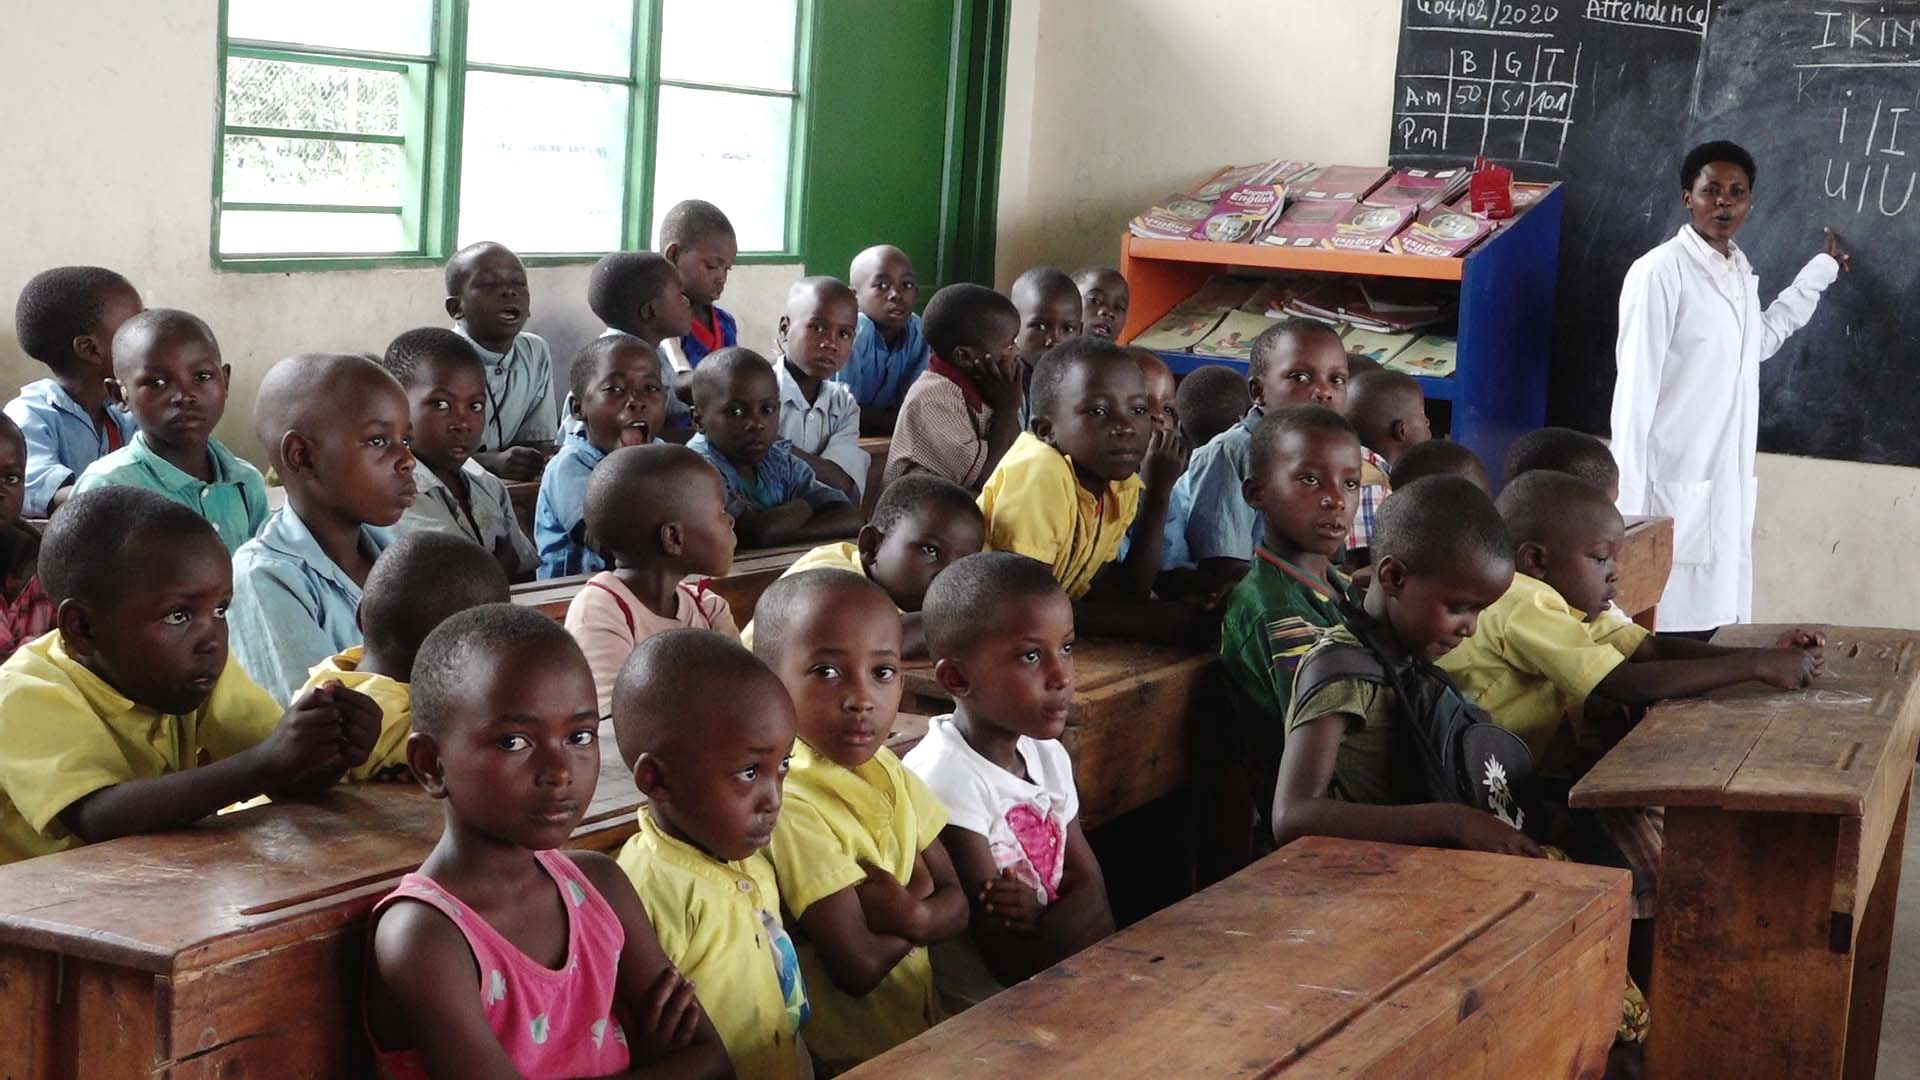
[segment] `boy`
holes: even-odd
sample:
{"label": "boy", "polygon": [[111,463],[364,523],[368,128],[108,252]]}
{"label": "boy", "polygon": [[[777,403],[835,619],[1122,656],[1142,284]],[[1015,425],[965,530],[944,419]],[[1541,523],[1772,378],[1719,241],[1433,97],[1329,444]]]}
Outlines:
{"label": "boy", "polygon": [[516,255],[503,245],[485,240],[462,248],[445,265],[446,309],[460,333],[472,342],[484,364],[489,402],[485,428],[474,456],[481,466],[506,479],[518,481],[537,480],[557,437],[558,416],[552,397],[552,361],[547,341],[525,329],[531,303],[526,270]]}
{"label": "boy", "polygon": [[710,355],[693,376],[694,420],[699,433],[687,444],[717,468],[727,485],[727,511],[734,517],[736,533],[746,546],[763,547],[853,535],[861,525],[861,510],[842,491],[822,483],[779,434],[780,400],[777,380],[767,360],[750,350],[733,346]]}
{"label": "boy", "polygon": [[113,373],[112,341],[122,323],[142,310],[142,300],[129,282],[119,274],[101,267],[75,266],[47,270],[30,279],[20,293],[15,314],[15,330],[23,351],[49,368],[53,376],[26,384],[4,410],[23,432],[28,446],[25,517],[44,518],[66,501],[79,474],[96,459],[125,445],[135,432],[134,421],[126,411],[108,400],[106,381]]}
{"label": "boy", "polygon": [[687,199],[672,207],[661,222],[659,238],[660,252],[679,272],[691,310],[690,328],[677,340],[688,369],[696,368],[712,352],[739,344],[735,318],[717,305],[738,252],[735,231],[730,221],[716,205],[702,200]]}
{"label": "boy", "polygon": [[1190,446],[1200,448],[1239,422],[1251,406],[1247,379],[1232,368],[1218,364],[1208,364],[1195,369],[1179,382],[1175,399],[1177,421]]}
{"label": "boy", "polygon": [[381,364],[400,384],[409,401],[417,499],[394,527],[396,535],[435,532],[460,538],[490,553],[513,581],[530,580],[538,564],[538,554],[520,526],[505,483],[478,463],[475,454],[487,423],[488,389],[480,357],[466,338],[442,328],[430,327],[404,332],[389,345]]}
{"label": "boy", "polygon": [[943,999],[961,1008],[1056,964],[1114,932],[1114,924],[1101,868],[1083,833],[1071,760],[1059,740],[1067,722],[1074,685],[1073,648],[1075,628],[1070,604],[1044,566],[1019,556],[987,552],[957,561],[928,591],[927,629],[938,681],[955,702],[954,714],[933,718],[927,735],[904,760],[938,797],[949,815],[942,839],[972,908],[968,936],[936,947],[935,974]]}
{"label": "boy", "polygon": [[0,662],[28,642],[54,628],[55,605],[47,595],[38,573],[41,534],[21,520],[28,456],[25,437],[13,420],[0,412]]}
{"label": "boy", "polygon": [[918,302],[917,276],[911,263],[900,248],[882,244],[861,251],[851,263],[848,280],[859,300],[858,329],[850,362],[833,378],[850,389],[860,408],[862,435],[891,434],[907,390],[925,372],[932,351],[922,331],[921,317],[913,312]]}
{"label": "boy", "polygon": [[1434,475],[1452,475],[1467,479],[1491,497],[1490,476],[1473,451],[1462,444],[1443,439],[1436,438],[1407,449],[1393,467],[1399,486],[1404,486],[1424,477]]}
{"label": "boy", "polygon": [[232,454],[212,433],[223,415],[231,376],[210,329],[198,318],[180,310],[152,309],[128,319],[114,338],[114,377],[107,382],[110,399],[130,412],[139,428],[127,445],[89,464],[74,486],[75,494],[108,485],[136,486],[161,494],[202,514],[232,553],[265,525],[269,512],[265,481],[256,467]]}
{"label": "boy", "polygon": [[1543,469],[1572,475],[1591,484],[1607,494],[1609,501],[1618,503],[1621,473],[1609,447],[1596,437],[1565,427],[1547,427],[1521,435],[1510,447],[1505,464],[1505,477],[1509,483],[1524,473]]}
{"label": "boy", "polygon": [[1241,495],[1248,479],[1248,449],[1252,432],[1267,410],[1291,404],[1316,404],[1342,413],[1348,390],[1348,358],[1338,334],[1324,323],[1291,317],[1262,332],[1253,344],[1246,382],[1252,406],[1240,423],[1194,451],[1179,485],[1187,489],[1171,499],[1173,506],[1185,508],[1186,517],[1167,522],[1167,530],[1184,534],[1187,553],[1201,574],[1221,583],[1234,583],[1245,575],[1263,529],[1259,516]]}
{"label": "boy", "polygon": [[[953,561],[982,550],[985,534],[985,520],[972,494],[950,482],[928,474],[906,475],[885,488],[875,506],[872,519],[862,527],[855,541],[820,546],[802,556],[782,577],[819,569],[839,569],[866,577],[883,588],[895,604],[903,623],[903,656],[925,657],[926,645],[920,613],[927,588]],[[754,626],[750,623],[742,635],[742,643],[752,649]]]}
{"label": "boy", "polygon": [[860,446],[860,408],[849,388],[832,380],[846,363],[853,346],[859,312],[854,292],[846,284],[829,277],[809,277],[795,283],[789,291],[786,310],[777,324],[779,353],[774,367],[781,397],[780,436],[791,444],[793,453],[814,470],[818,478],[858,503],[863,499],[870,458]]}
{"label": "boy", "polygon": [[1345,414],[1361,438],[1363,474],[1359,505],[1347,543],[1346,563],[1351,570],[1367,566],[1369,548],[1379,507],[1391,490],[1390,475],[1393,464],[1407,449],[1431,438],[1430,425],[1425,412],[1424,397],[1416,379],[1403,373],[1375,369],[1351,376]]}
{"label": "boy", "polygon": [[348,781],[412,780],[407,764],[406,742],[411,729],[410,680],[416,654],[428,634],[451,615],[471,608],[510,601],[510,586],[504,571],[483,548],[463,539],[441,533],[423,532],[402,536],[380,556],[367,579],[355,620],[364,634],[364,645],[349,648],[315,665],[295,697],[331,684],[363,694],[378,707],[381,717],[380,732],[366,761],[348,770]]}
{"label": "boy", "polygon": [[1335,412],[1318,406],[1286,406],[1264,414],[1248,440],[1248,476],[1242,497],[1262,521],[1263,538],[1254,550],[1254,563],[1232,592],[1221,629],[1221,657],[1247,746],[1244,758],[1257,812],[1264,808],[1277,775],[1284,738],[1283,726],[1298,664],[1316,640],[1317,632],[1341,624],[1341,603],[1357,603],[1348,580],[1335,566],[1356,509],[1361,465],[1359,440],[1350,425]]}
{"label": "boy", "polygon": [[614,691],[613,722],[619,750],[647,804],[639,811],[639,830],[623,847],[617,860],[631,878],[668,958],[691,981],[741,1080],[810,1076],[813,1070],[800,1031],[810,1012],[808,992],[792,942],[783,928],[773,866],[762,853],[774,837],[797,726],[794,707],[778,677],[736,642],[707,630],[671,630],[644,641],[622,668]]}
{"label": "boy", "polygon": [[1129,285],[1118,271],[1109,267],[1086,267],[1076,272],[1071,279],[1080,294],[1085,333],[1115,341],[1126,324],[1130,301]]}
{"label": "boy", "polygon": [[0,864],[122,836],[181,827],[253,795],[298,796],[322,789],[365,760],[379,731],[379,709],[361,694],[331,684],[305,694],[285,712],[231,661],[224,609],[232,592],[230,556],[209,524],[191,510],[150,491],[113,486],[74,496],[51,522],[41,554],[41,574],[58,609],[58,629],[20,648],[0,668]]}
{"label": "boy", "polygon": [[390,528],[415,501],[414,458],[407,448],[410,426],[406,397],[393,377],[364,356],[307,353],[275,363],[262,382],[254,412],[255,431],[287,491],[287,502],[233,557],[233,602],[228,612],[236,656],[253,680],[280,701],[289,700],[312,666],[362,640],[355,618],[364,583],[378,554],[393,542]]}
{"label": "boy", "polygon": [[1170,369],[1162,358],[1150,350],[1135,346],[1129,346],[1126,350],[1139,366],[1146,382],[1149,416],[1153,431],[1172,432],[1180,428],[1177,404],[1177,388],[1176,381]]}
{"label": "boy", "polygon": [[725,488],[718,472],[697,453],[671,443],[616,449],[596,468],[586,490],[585,513],[586,530],[613,566],[592,576],[569,604],[564,623],[586,657],[598,690],[600,715],[610,717],[614,683],[622,665],[639,643],[656,634],[680,627],[703,628],[738,637],[730,606],[705,580],[728,573],[736,544],[732,519],[725,510]]}
{"label": "boy", "polygon": [[665,366],[657,352],[643,340],[622,334],[598,337],[580,350],[570,366],[569,410],[581,430],[570,431],[543,476],[534,514],[535,540],[540,560],[538,575],[541,579],[602,570],[606,564],[585,533],[585,502],[588,479],[600,461],[617,448],[650,443],[664,422],[666,392],[663,374]]}
{"label": "boy", "polygon": [[[671,427],[666,437],[681,443],[692,434],[686,427],[690,411],[683,387],[678,387],[688,369],[676,363],[671,343],[688,333],[692,322],[692,311],[679,270],[665,256],[644,252],[614,252],[602,258],[591,271],[588,290],[589,307],[607,328],[602,337],[622,333],[639,339],[658,352],[661,385],[665,388],[665,417]],[[578,424],[569,420],[568,434],[578,434]],[[570,416],[575,412],[571,400],[567,410]]]}
{"label": "boy", "polygon": [[[1126,350],[1102,338],[1074,338],[1046,354],[1034,376],[1032,429],[1017,440],[983,488],[979,503],[987,523],[986,550],[1015,552],[1048,565],[1075,606],[1075,620],[1090,634],[1158,635],[1186,632],[1190,612],[1169,620],[1170,607],[1151,607],[1150,592],[1160,564],[1167,500],[1186,450],[1178,435],[1149,433],[1144,378]],[[1137,515],[1142,526],[1123,561],[1113,562]],[[1097,576],[1102,578],[1100,592],[1091,594]]]}
{"label": "boy", "polygon": [[756,608],[760,632],[755,654],[772,668],[794,701],[798,730],[779,823],[768,850],[785,910],[802,931],[799,953],[814,1012],[806,1028],[809,1047],[828,1074],[837,1074],[916,1036],[942,1019],[927,947],[965,933],[970,907],[940,836],[948,815],[934,794],[884,745],[902,695],[900,621],[890,598],[871,581],[841,570],[822,569],[782,578],[768,589]]}
{"label": "boy", "polygon": [[1025,379],[1018,356],[1019,314],[1010,300],[978,284],[955,284],[939,290],[928,304],[924,325],[931,352],[927,369],[909,388],[900,408],[883,482],[888,483],[912,472],[928,472],[977,492],[1021,431]]}
{"label": "boy", "polygon": [[1081,301],[1078,289],[1067,275],[1051,266],[1029,268],[1016,279],[1009,294],[1019,316],[1018,345],[1025,383],[1025,395],[1021,412],[1022,430],[1028,429],[1032,418],[1032,378],[1040,359],[1057,344],[1078,336],[1083,332]]}

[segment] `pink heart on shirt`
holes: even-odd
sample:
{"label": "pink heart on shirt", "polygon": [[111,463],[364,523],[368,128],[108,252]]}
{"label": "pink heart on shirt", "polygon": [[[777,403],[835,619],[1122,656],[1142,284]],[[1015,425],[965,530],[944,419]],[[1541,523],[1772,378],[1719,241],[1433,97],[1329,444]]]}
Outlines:
{"label": "pink heart on shirt", "polygon": [[1059,870],[1062,858],[1063,831],[1054,819],[1023,803],[1012,807],[1006,812],[1006,820],[1031,865],[1039,875],[1049,903],[1058,899]]}

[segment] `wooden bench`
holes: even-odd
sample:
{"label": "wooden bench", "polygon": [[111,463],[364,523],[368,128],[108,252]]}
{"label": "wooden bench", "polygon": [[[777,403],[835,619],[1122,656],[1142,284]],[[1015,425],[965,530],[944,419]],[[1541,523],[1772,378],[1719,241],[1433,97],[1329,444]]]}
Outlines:
{"label": "wooden bench", "polygon": [[1616,605],[1637,623],[1650,630],[1655,629],[1656,610],[1672,570],[1673,523],[1671,518],[1629,518],[1625,538],[1617,556]]}
{"label": "wooden bench", "polygon": [[[711,587],[727,600],[737,625],[744,627],[751,617],[760,595],[802,556],[818,545],[809,543],[776,548],[749,550],[738,553],[728,576],[711,580]],[[518,584],[511,588],[513,603],[534,607],[556,620],[564,619],[567,607],[590,575],[580,574]]]}
{"label": "wooden bench", "polygon": [[[1184,789],[1195,766],[1187,719],[1202,691],[1203,680],[1217,661],[1217,653],[1110,639],[1080,639],[1075,650],[1075,687],[1069,719],[1062,740],[1074,762],[1082,819],[1091,827]],[[916,713],[952,712],[951,699],[934,679],[930,664],[910,661],[906,669],[908,698],[902,707]]]}
{"label": "wooden bench", "polygon": [[1627,945],[1630,885],[1624,871],[1477,853],[1306,837],[851,1072],[856,1077],[1047,1077],[1340,1076],[1369,1077],[1598,1076],[1619,1018]]}
{"label": "wooden bench", "polygon": [[[1648,1063],[1653,1076],[1830,1077],[1874,1074],[1915,753],[1920,737],[1920,635],[1907,631],[1835,627],[1827,630],[1827,674],[1808,691],[1785,693],[1749,685],[1658,705],[1571,792],[1573,807],[1665,807],[1665,844],[1658,890]],[[1747,626],[1726,629],[1715,640],[1728,645],[1770,645],[1785,628]]]}

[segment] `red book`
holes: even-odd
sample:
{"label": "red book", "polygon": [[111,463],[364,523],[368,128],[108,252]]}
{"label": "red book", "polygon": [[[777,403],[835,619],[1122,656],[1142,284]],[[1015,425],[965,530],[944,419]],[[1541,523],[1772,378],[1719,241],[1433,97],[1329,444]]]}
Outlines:
{"label": "red book", "polygon": [[1334,165],[1325,167],[1312,176],[1301,179],[1294,186],[1301,199],[1337,200],[1353,202],[1365,199],[1385,182],[1391,174],[1386,167],[1363,167]]}

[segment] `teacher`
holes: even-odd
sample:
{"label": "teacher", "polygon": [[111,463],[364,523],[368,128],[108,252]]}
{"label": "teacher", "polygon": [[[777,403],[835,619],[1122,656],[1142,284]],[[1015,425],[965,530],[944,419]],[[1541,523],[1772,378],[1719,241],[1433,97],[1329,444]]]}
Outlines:
{"label": "teacher", "polygon": [[1733,238],[1748,218],[1756,172],[1752,156],[1736,144],[1717,140],[1692,149],[1678,174],[1689,220],[1673,238],[1639,258],[1626,274],[1619,303],[1617,378],[1611,412],[1612,449],[1621,473],[1619,507],[1624,514],[1672,517],[1674,524],[1673,569],[1658,609],[1661,630],[1700,634],[1752,618],[1752,536],[1755,517],[1759,366],[1812,317],[1821,294],[1851,262],[1829,228],[1824,246],[1767,308],[1760,305],[1757,276]]}

